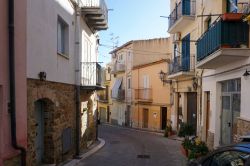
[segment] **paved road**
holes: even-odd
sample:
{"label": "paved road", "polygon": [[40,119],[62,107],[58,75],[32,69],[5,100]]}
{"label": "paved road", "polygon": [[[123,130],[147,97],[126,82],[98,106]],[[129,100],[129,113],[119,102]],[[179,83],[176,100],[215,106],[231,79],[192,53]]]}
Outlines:
{"label": "paved road", "polygon": [[[101,125],[99,128],[99,137],[105,139],[106,143],[102,149],[88,158],[82,161],[79,165],[82,166],[183,166],[183,158],[179,151],[180,142],[172,140],[167,139],[160,135],[137,131],[132,130],[118,127],[114,127],[105,125]],[[138,158],[138,155],[145,155],[146,158]]]}

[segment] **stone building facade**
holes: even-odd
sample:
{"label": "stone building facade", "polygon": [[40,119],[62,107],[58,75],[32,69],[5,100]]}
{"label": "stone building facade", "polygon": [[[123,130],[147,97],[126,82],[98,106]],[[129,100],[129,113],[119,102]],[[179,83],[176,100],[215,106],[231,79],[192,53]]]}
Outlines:
{"label": "stone building facade", "polygon": [[[40,156],[45,159],[44,160],[45,163],[58,163],[64,160],[68,156],[72,157],[74,153],[75,139],[75,116],[76,118],[75,109],[75,89],[73,85],[69,85],[61,83],[57,83],[53,82],[36,80],[32,79],[28,79],[28,103],[27,101],[28,109],[28,165],[34,165],[31,163],[35,163],[38,157],[37,145],[35,145],[36,140],[39,135],[40,134],[44,137],[44,144],[44,148],[43,152],[44,156]],[[72,141],[71,147],[67,152],[63,153],[63,148],[62,135],[63,131],[68,128],[70,128],[72,132],[70,137]],[[45,124],[40,124],[36,111],[42,111],[40,115],[45,119],[41,122]],[[43,125],[43,133],[39,133],[38,129],[39,125]],[[43,108],[40,110],[36,110],[37,105],[39,101]]]}

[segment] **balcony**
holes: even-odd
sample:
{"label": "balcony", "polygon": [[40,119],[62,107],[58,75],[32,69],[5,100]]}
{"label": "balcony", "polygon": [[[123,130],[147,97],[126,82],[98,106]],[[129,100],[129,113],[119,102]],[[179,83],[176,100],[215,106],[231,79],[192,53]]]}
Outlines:
{"label": "balcony", "polygon": [[101,90],[106,88],[102,86],[102,68],[98,63],[94,62],[81,62],[81,89],[92,90]]}
{"label": "balcony", "polygon": [[168,32],[171,34],[175,34],[173,33],[179,32],[183,29],[182,28],[191,23],[195,20],[196,8],[196,0],[181,0],[176,6],[174,10],[173,10],[169,16],[169,27]]}
{"label": "balcony", "polygon": [[123,89],[118,89],[114,95],[114,93],[112,90],[111,94],[113,95],[111,95],[112,99],[119,101],[121,101],[125,100],[125,90]]}
{"label": "balcony", "polygon": [[121,63],[115,63],[113,66],[111,73],[113,74],[121,72],[125,72],[125,64]]}
{"label": "balcony", "polygon": [[186,58],[176,57],[170,62],[169,67],[169,72],[168,79],[178,79],[186,77],[190,77],[194,76],[195,72],[195,57],[194,55],[190,55],[192,56]]}
{"label": "balcony", "polygon": [[153,101],[152,94],[152,89],[150,88],[142,88],[138,89],[135,89],[135,100],[137,100],[139,102],[151,102]]}
{"label": "balcony", "polygon": [[98,100],[103,103],[108,103],[108,96],[105,94],[99,94],[98,96]]}
{"label": "balcony", "polygon": [[246,22],[242,22],[241,20],[236,21],[232,21],[228,20],[219,19],[198,39],[197,44],[197,62],[196,67],[203,69],[215,69],[221,66],[226,65],[233,62],[246,59],[250,55],[249,42],[249,26]]}
{"label": "balcony", "polygon": [[85,0],[81,2],[81,12],[83,16],[85,16],[88,26],[94,30],[98,31],[100,30],[104,30],[108,29],[108,9],[106,5],[105,0]]}

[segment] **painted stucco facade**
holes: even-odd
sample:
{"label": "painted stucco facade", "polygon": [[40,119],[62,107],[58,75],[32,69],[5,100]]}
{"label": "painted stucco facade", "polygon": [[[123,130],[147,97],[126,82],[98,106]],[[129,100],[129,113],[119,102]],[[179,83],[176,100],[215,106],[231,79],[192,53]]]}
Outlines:
{"label": "painted stucco facade", "polygon": [[[1,22],[0,27],[0,36],[1,34],[0,43],[1,41],[0,50],[0,109],[0,165],[5,165],[13,163],[20,164],[20,151],[14,150],[11,144],[11,138],[10,113],[8,112],[9,94],[9,74],[8,57],[9,59],[8,50],[8,5],[7,7],[8,1],[0,1],[0,18]],[[25,148],[27,147],[27,103],[27,99],[25,96],[27,95],[26,88],[27,87],[26,82],[26,23],[27,22],[26,15],[26,6],[27,2],[25,0],[21,2],[19,1],[15,2],[14,11],[14,17],[19,19],[15,19],[15,38],[14,36],[15,44],[15,75],[16,83],[15,87],[16,91],[16,109],[17,139],[17,143]]]}
{"label": "painted stucco facade", "polygon": [[[114,81],[111,82],[112,91],[117,81],[120,80],[120,95],[124,95],[117,98],[119,99],[113,97],[112,101],[111,112],[111,124],[113,117],[113,122],[119,125],[123,125],[131,127],[143,127],[140,125],[138,126],[138,123],[141,123],[141,120],[138,121],[138,111],[137,109],[140,104],[135,107],[135,97],[134,97],[136,89],[140,89],[142,85],[137,85],[138,79],[142,79],[143,75],[137,75],[137,70],[133,68],[145,65],[150,64],[161,60],[170,58],[170,40],[167,38],[158,38],[160,39],[138,40],[128,42],[121,46],[111,52],[112,56],[112,61],[113,69],[112,73],[115,77],[114,76]],[[167,66],[165,62],[165,65],[163,64],[152,65],[152,67],[147,67],[139,69],[144,73],[150,72],[149,73],[148,77],[153,80],[158,79],[157,81],[153,81],[152,88],[154,92],[151,94],[157,95],[153,93],[160,91],[156,87],[162,86],[161,82],[158,75],[161,70],[167,73]],[[154,98],[154,102],[159,103],[155,105],[151,103],[147,103],[150,108],[157,111],[159,118],[160,116],[160,105],[169,107],[167,86],[163,88],[161,92],[164,93],[164,89],[167,91],[164,95],[163,101],[158,101],[158,97]],[[160,118],[155,121],[153,120],[149,122],[150,128],[152,130],[160,130],[159,123]],[[170,108],[168,111],[170,112]]]}

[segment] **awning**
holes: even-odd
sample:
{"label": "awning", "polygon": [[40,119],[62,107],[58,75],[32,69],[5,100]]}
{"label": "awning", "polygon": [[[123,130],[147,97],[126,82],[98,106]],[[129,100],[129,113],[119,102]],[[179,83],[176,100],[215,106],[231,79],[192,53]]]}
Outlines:
{"label": "awning", "polygon": [[118,91],[120,87],[122,82],[122,78],[118,78],[118,80],[117,78],[113,86],[112,91],[111,97],[113,98],[117,98],[118,96]]}

